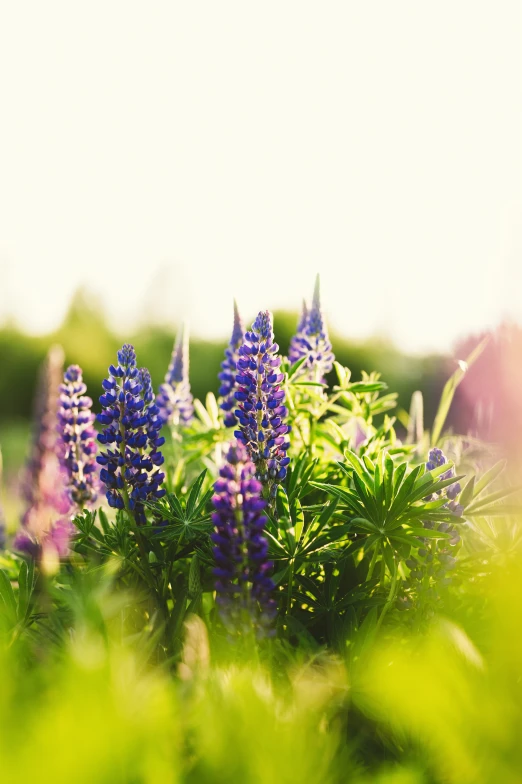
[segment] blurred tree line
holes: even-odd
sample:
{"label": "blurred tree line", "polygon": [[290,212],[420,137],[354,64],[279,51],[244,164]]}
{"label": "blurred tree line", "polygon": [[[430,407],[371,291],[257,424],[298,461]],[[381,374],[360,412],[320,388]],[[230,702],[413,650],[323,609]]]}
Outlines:
{"label": "blurred tree line", "polygon": [[[155,387],[162,381],[168,365],[175,335],[169,328],[158,326],[142,327],[134,334],[122,336],[111,330],[99,305],[91,300],[86,292],[80,291],[74,298],[64,321],[56,332],[42,337],[29,336],[9,324],[0,330],[0,425],[19,420],[27,420],[31,414],[38,367],[51,344],[58,343],[64,348],[67,364],[76,363],[82,367],[89,392],[96,402],[109,364],[115,360],[115,352],[123,342],[132,342],[136,349],[139,363],[149,367]],[[392,391],[399,392],[399,405],[408,410],[412,392],[420,388],[424,394],[426,424],[431,423],[445,380],[455,367],[447,358],[439,355],[423,356],[409,356],[402,353],[385,339],[373,339],[359,343],[336,334],[330,334],[337,360],[351,369],[353,381],[359,379],[363,370],[378,370]],[[190,376],[193,394],[202,399],[208,391],[218,392],[217,378],[226,341],[204,341],[195,337],[190,339]],[[275,312],[274,317],[276,338],[283,353],[287,352],[289,342],[296,328],[297,313]]]}

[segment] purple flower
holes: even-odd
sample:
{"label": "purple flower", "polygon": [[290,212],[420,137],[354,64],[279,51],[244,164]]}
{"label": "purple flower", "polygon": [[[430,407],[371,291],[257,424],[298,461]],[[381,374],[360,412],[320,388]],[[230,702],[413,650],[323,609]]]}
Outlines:
{"label": "purple flower", "polygon": [[271,312],[262,310],[258,315],[250,331],[246,331],[237,362],[236,388],[235,397],[239,407],[235,411],[239,424],[239,429],[234,432],[237,439],[246,446],[250,459],[256,464],[256,476],[266,487],[270,497],[275,497],[277,490],[277,484],[285,478],[290,460],[286,455],[290,443],[284,438],[291,428],[283,422],[288,413],[284,404],[285,393],[281,386],[283,374],[279,373],[281,358],[277,356],[278,346],[274,341]]}
{"label": "purple flower", "polygon": [[169,424],[175,427],[179,425],[189,425],[192,419],[194,411],[189,379],[189,357],[188,334],[184,328],[178,335],[174,346],[169,366],[166,374],[164,383],[159,386],[157,401],[160,416],[163,424]]}
{"label": "purple flower", "polygon": [[426,470],[430,471],[443,465],[447,464],[447,459],[440,448],[434,448],[429,451],[428,460],[426,464]]}
{"label": "purple flower", "polygon": [[91,411],[92,399],[85,395],[87,388],[83,382],[81,368],[77,365],[70,365],[64,375],[64,382],[60,388],[60,408],[58,413],[59,453],[61,464],[66,473],[68,487],[72,500],[80,507],[97,499],[97,476],[95,456],[96,451],[95,432],[93,425],[95,417]]}
{"label": "purple flower", "polygon": [[333,364],[335,358],[332,349],[322,311],[320,300],[320,279],[317,275],[311,310],[305,315],[304,309],[297,333],[292,339],[290,347],[289,358],[292,365],[303,357],[307,358],[299,370],[299,375],[303,375],[313,381],[323,381],[326,374],[332,370]]}
{"label": "purple flower", "polygon": [[103,381],[104,394],[99,398],[104,410],[96,418],[105,427],[98,437],[99,444],[109,447],[96,458],[101,467],[100,478],[107,488],[106,496],[110,506],[118,509],[129,508],[139,525],[146,522],[144,504],[161,497],[166,493],[161,487],[165,475],[158,469],[164,461],[160,448],[165,440],[159,433],[162,423],[154,398],[149,370],[137,368],[134,348],[126,343],[118,353],[118,366],[110,365],[108,378]]}
{"label": "purple flower", "polygon": [[[41,563],[45,560],[55,562],[60,558],[68,555],[70,540],[75,529],[70,519],[72,510],[70,496],[66,488],[66,474],[59,464],[57,452],[48,452],[43,456],[38,479],[38,499],[25,513],[22,524],[14,540],[14,548],[36,559]],[[64,533],[60,537],[60,548],[57,547],[55,533],[57,529]]]}
{"label": "purple flower", "polygon": [[[68,545],[72,529],[69,516],[71,512],[71,499],[66,489],[67,478],[58,458],[58,404],[60,384],[63,376],[63,353],[60,347],[54,346],[50,350],[41,369],[35,403],[34,431],[30,457],[27,467],[24,488],[27,505],[22,518],[22,525],[14,541],[14,548],[38,559],[42,564],[44,557],[56,564],[58,559],[68,553]],[[53,541],[56,526],[68,531],[69,535],[66,542],[61,538],[62,545],[59,553]]]}
{"label": "purple flower", "polygon": [[[47,505],[48,485],[41,480],[49,474],[50,455],[54,464],[58,475],[58,466],[56,457],[57,441],[57,426],[59,391],[60,384],[63,376],[63,351],[60,346],[56,345],[51,347],[40,369],[34,403],[33,420],[33,429],[29,456],[22,482],[22,493],[26,504],[26,508],[22,518],[22,525],[26,524],[28,516],[40,504]],[[56,484],[51,481],[50,486],[54,493]]]}
{"label": "purple flower", "polygon": [[39,536],[30,533],[27,529],[21,528],[16,535],[14,542],[14,549],[37,561],[45,572],[54,573],[58,568],[60,559],[66,558],[70,553],[70,544],[76,528],[68,517],[62,517],[53,522],[47,530]]}
{"label": "purple flower", "polygon": [[215,510],[212,517],[216,529],[213,533],[217,602],[221,619],[229,632],[250,632],[253,624],[259,637],[270,633],[276,611],[276,605],[272,595],[275,586],[269,576],[272,566],[268,559],[268,544],[263,534],[266,521],[263,511],[266,503],[261,496],[262,486],[255,478],[255,467],[249,459],[245,447],[240,443],[230,445],[225,462],[214,485],[215,493],[212,500]]}
{"label": "purple flower", "polygon": [[31,535],[24,527],[21,527],[16,534],[13,544],[15,550],[26,555],[35,560],[37,560],[41,553],[41,546],[38,542],[35,536]]}
{"label": "purple flower", "polygon": [[305,300],[303,300],[301,316],[297,326],[297,330],[295,335],[291,339],[289,347],[288,357],[290,364],[294,364],[307,354],[305,353],[303,346],[305,339],[305,331],[308,319],[308,308]]}
{"label": "purple flower", "polygon": [[[456,482],[449,486],[442,491],[450,501],[444,506],[448,508],[457,516],[461,516],[463,512],[463,506],[457,502],[457,498],[461,491],[461,486],[459,482]],[[446,457],[440,448],[432,448],[429,453],[426,465],[426,470],[430,471],[436,468],[444,465],[448,462]],[[455,470],[453,467],[439,476],[439,480],[444,480],[449,479],[455,476]]]}
{"label": "purple flower", "polygon": [[219,394],[222,398],[220,405],[221,409],[225,412],[224,421],[225,427],[234,427],[237,423],[237,419],[233,411],[236,407],[235,392],[235,380],[237,369],[237,362],[239,358],[239,349],[243,342],[245,330],[239,313],[236,301],[234,299],[234,320],[232,333],[229,345],[225,351],[225,357],[221,365],[221,371],[218,376],[221,383]]}

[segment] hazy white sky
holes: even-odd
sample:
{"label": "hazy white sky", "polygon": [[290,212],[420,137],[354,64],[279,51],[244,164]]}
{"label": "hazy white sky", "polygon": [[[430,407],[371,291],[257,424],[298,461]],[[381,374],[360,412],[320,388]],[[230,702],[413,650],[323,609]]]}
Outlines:
{"label": "hazy white sky", "polygon": [[188,317],[195,333],[222,338],[230,329],[232,296],[250,319],[260,308],[299,308],[302,295],[310,295],[316,270],[321,272],[324,304],[331,326],[355,337],[385,332],[406,349],[447,348],[457,335],[495,323],[506,314],[522,319],[522,29],[520,0],[496,0],[279,2],[73,2],[0,0],[0,320],[13,314],[26,329],[42,332],[55,326],[63,316],[72,292],[83,283],[102,298],[116,324],[128,328],[148,314],[174,324]]}

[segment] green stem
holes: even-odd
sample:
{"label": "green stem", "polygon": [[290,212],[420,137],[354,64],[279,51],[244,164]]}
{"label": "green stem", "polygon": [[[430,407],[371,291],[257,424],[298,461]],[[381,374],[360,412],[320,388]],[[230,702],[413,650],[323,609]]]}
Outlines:
{"label": "green stem", "polygon": [[380,542],[377,542],[373,553],[368,572],[367,577],[367,582],[371,579],[380,548]]}
{"label": "green stem", "polygon": [[398,572],[397,565],[394,561],[394,573],[392,577],[390,589],[387,600],[384,606],[381,614],[377,622],[376,626],[376,630],[379,629],[386,614],[394,602],[396,590]]}
{"label": "green stem", "polygon": [[291,604],[293,587],[295,564],[293,557],[290,562],[289,571],[290,569],[288,585],[287,599],[286,614],[289,615],[291,610]]}
{"label": "green stem", "polygon": [[[164,596],[166,597],[168,590],[172,577],[173,566],[180,548],[182,539],[183,539],[185,533],[185,529],[183,529],[177,541],[175,550],[172,554],[172,556],[169,560],[169,564],[166,571],[163,589]],[[174,594],[172,599],[175,600]]]}
{"label": "green stem", "polygon": [[308,447],[311,457],[313,457],[313,450],[315,439],[315,428],[316,420],[312,413],[310,414],[309,421],[309,443]]}

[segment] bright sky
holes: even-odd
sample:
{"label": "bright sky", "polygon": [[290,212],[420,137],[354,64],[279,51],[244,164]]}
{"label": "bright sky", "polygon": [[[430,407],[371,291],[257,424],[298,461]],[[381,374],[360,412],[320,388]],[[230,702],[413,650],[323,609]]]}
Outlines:
{"label": "bright sky", "polygon": [[231,326],[233,295],[249,319],[260,309],[299,308],[303,295],[311,296],[316,271],[321,273],[324,306],[331,326],[356,338],[383,332],[408,350],[447,349],[458,335],[495,323],[507,314],[522,320],[522,25],[520,0],[488,0],[293,2],[175,2],[7,0],[0,7],[0,320],[12,315],[28,330],[41,333],[59,324],[74,290],[83,283],[103,300],[117,326],[129,328],[147,316],[176,323],[188,318],[194,333],[224,338]]}

